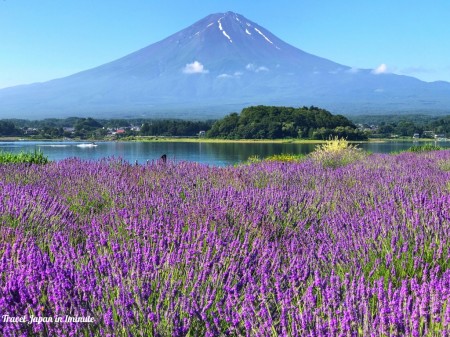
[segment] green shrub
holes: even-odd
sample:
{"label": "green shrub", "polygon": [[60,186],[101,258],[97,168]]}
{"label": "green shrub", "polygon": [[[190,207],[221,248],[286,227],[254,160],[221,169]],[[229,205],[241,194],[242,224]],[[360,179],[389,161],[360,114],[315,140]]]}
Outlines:
{"label": "green shrub", "polygon": [[[438,162],[438,166],[441,170],[446,171],[450,171],[450,160],[442,160]],[[449,189],[450,191],[450,180],[448,183]]]}
{"label": "green shrub", "polygon": [[258,155],[252,155],[254,156],[250,156],[244,164],[247,164],[248,165],[261,162],[261,160]]}
{"label": "green shrub", "polygon": [[49,162],[48,158],[40,151],[35,151],[32,153],[27,152],[13,153],[0,151],[0,164],[12,163],[17,164],[21,163],[38,164],[45,164]]}
{"label": "green shrub", "polygon": [[411,152],[425,152],[432,151],[443,150],[443,148],[439,146],[428,143],[428,144],[412,146],[406,151]]}
{"label": "green shrub", "polygon": [[329,167],[334,168],[342,166],[361,160],[367,156],[367,153],[363,151],[355,145],[351,145],[346,139],[335,137],[336,138],[331,138],[323,144],[318,145],[315,150],[310,155],[313,160],[319,163],[324,167]]}
{"label": "green shrub", "polygon": [[298,162],[305,158],[306,156],[302,154],[275,154],[277,155],[272,155],[265,158],[264,160],[267,161],[288,162]]}
{"label": "green shrub", "polygon": [[306,158],[306,156],[302,154],[276,154],[263,158],[265,159],[261,159],[258,155],[250,156],[245,163],[246,164],[251,164],[258,163],[263,161],[270,162],[298,162],[305,158]]}

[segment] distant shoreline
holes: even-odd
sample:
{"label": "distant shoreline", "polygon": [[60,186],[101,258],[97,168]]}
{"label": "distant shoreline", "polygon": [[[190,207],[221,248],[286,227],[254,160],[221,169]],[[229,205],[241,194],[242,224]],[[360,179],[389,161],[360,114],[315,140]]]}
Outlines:
{"label": "distant shoreline", "polygon": [[[0,142],[21,141],[35,141],[62,142],[66,141],[75,142],[103,142],[107,141],[128,142],[150,142],[197,143],[263,143],[286,144],[322,144],[326,142],[326,140],[294,139],[227,139],[211,138],[177,137],[151,136],[140,136],[138,137],[129,137],[122,139],[115,140],[97,139],[96,140],[90,139],[40,139],[17,137],[0,137]],[[349,143],[375,143],[398,142],[409,142],[413,141],[424,142],[434,142],[437,140],[424,138],[418,139],[411,138],[399,138],[395,139],[385,138],[370,138],[366,141],[349,141]]]}
{"label": "distant shoreline", "polygon": [[[136,137],[120,140],[117,141],[142,142],[179,142],[202,143],[265,143],[288,144],[322,144],[327,142],[327,140],[296,139],[230,139],[208,138],[172,137],[141,136],[140,137]],[[392,139],[386,138],[374,138],[364,141],[349,141],[349,143],[375,143],[398,142],[409,142],[413,141],[426,142],[434,142],[434,139],[414,139],[411,137],[409,138]]]}

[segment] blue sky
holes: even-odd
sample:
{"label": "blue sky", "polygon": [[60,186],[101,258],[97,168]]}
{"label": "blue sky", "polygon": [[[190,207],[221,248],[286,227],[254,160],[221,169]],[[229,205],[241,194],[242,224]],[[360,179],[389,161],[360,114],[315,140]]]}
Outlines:
{"label": "blue sky", "polygon": [[160,40],[186,27],[211,13],[234,11],[261,25],[283,40],[305,51],[348,66],[385,71],[414,76],[427,81],[441,80],[450,81],[450,0],[417,1],[413,0],[380,0],[376,1],[364,0],[296,0],[261,1],[249,0],[232,1],[202,0],[183,1],[119,0],[0,0],[0,88],[20,84],[44,81],[65,76],[109,62]]}

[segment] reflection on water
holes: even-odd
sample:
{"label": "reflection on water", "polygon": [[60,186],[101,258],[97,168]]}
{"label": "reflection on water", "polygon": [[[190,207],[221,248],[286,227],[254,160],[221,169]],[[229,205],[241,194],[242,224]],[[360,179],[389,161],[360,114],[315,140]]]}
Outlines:
{"label": "reflection on water", "polygon": [[[76,157],[87,160],[95,160],[107,157],[120,157],[132,163],[136,161],[143,164],[148,160],[158,160],[162,154],[167,154],[168,159],[180,161],[193,161],[217,166],[231,165],[245,161],[251,156],[257,155],[262,158],[270,155],[283,153],[306,154],[314,150],[316,144],[270,143],[200,143],[166,142],[99,142],[94,144],[86,142],[39,142],[19,141],[15,142],[0,142],[0,151],[16,152],[41,150],[51,160],[59,160]],[[365,143],[358,145],[363,149],[375,153],[386,153],[405,150],[418,142],[385,142],[383,143]],[[441,147],[450,147],[450,142],[437,142]]]}

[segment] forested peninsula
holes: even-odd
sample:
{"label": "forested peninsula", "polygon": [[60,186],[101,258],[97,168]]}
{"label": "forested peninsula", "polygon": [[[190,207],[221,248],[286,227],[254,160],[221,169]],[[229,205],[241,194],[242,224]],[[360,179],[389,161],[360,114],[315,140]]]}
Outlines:
{"label": "forested peninsula", "polygon": [[212,128],[208,131],[207,136],[211,138],[234,139],[276,139],[291,138],[314,139],[326,139],[336,136],[340,138],[345,138],[349,140],[367,140],[367,135],[359,130],[350,120],[341,115],[333,115],[328,111],[314,106],[297,108],[290,107],[264,106],[261,105],[244,108],[240,114],[233,113],[220,120],[213,124]]}

